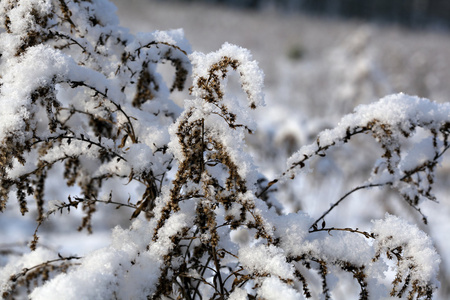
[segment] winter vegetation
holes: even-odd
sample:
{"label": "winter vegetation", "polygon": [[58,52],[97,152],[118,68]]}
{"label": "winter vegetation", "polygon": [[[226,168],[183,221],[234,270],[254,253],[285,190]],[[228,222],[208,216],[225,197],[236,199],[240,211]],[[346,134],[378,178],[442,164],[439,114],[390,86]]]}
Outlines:
{"label": "winter vegetation", "polygon": [[[304,99],[303,115],[291,116],[289,111],[265,110],[264,73],[247,49],[226,42],[217,50],[206,53],[192,51],[182,29],[134,34],[119,25],[115,6],[106,0],[10,0],[0,2],[0,221],[0,292],[4,299],[252,299],[366,299],[434,299],[448,284],[448,271],[436,249],[436,243],[428,226],[435,229],[433,220],[446,220],[447,203],[434,210],[426,210],[441,198],[440,188],[448,179],[445,157],[450,145],[450,105],[400,93],[383,96],[369,104],[359,104],[391,88],[373,62],[362,31],[328,56],[326,68],[311,60],[303,76],[292,76],[295,67],[282,64],[281,81],[288,85],[292,77],[300,78],[305,85],[289,95],[322,103],[332,98],[336,106],[322,107],[331,111],[327,120],[316,119],[320,108]],[[25,244],[12,243],[16,228],[23,218],[33,223]],[[108,242],[88,251],[84,241],[96,236]],[[170,81],[160,68],[165,63],[173,67]],[[272,89],[268,97],[287,95]],[[320,89],[315,82],[327,74]],[[271,121],[262,124],[260,111]],[[271,117],[276,113],[288,122]],[[185,101],[174,101],[182,93]]]}

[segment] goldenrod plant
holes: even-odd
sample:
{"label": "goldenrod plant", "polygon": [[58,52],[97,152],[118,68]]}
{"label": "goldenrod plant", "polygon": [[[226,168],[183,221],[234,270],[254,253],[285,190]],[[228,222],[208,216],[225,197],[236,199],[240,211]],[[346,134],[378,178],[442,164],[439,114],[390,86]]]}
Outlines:
{"label": "goldenrod plant", "polygon": [[[256,129],[251,112],[264,105],[263,74],[248,50],[226,43],[219,50],[209,53],[192,52],[181,30],[161,31],[133,35],[119,25],[114,6],[106,0],[3,0],[0,4],[0,208],[3,218],[12,202],[17,202],[21,215],[36,218],[35,232],[30,237],[29,252],[16,255],[11,251],[1,251],[0,287],[3,298],[68,299],[331,299],[341,283],[340,274],[347,273],[359,291],[348,298],[371,299],[401,298],[410,299],[431,299],[439,285],[437,278],[440,260],[431,239],[415,225],[391,214],[373,221],[370,230],[327,225],[327,216],[354,192],[375,187],[392,189],[427,223],[419,203],[436,200],[432,190],[436,171],[449,147],[450,105],[401,94],[390,95],[372,104],[358,107],[333,128],[320,133],[312,144],[301,147],[288,159],[285,171],[271,179],[265,177],[248,151],[247,139]],[[357,135],[367,135],[379,144],[381,153],[366,181],[345,194],[318,218],[311,217],[306,210],[287,213],[276,194],[298,174],[312,171],[313,162],[321,159],[334,149],[352,142]],[[84,212],[79,228],[93,234],[93,216],[108,206],[113,206],[132,220],[128,228],[114,227],[108,246],[82,256],[61,254],[39,243],[40,228],[52,219],[68,217],[71,210],[80,209]],[[237,73],[245,98],[228,95],[226,85],[230,73]],[[182,108],[171,100],[171,92],[185,90],[189,75],[193,82]],[[166,61],[175,68],[173,82],[165,83],[156,66]],[[48,198],[48,185],[56,186],[63,198]],[[68,189],[75,185],[80,193],[74,196]],[[48,176],[56,170],[60,176]]]}

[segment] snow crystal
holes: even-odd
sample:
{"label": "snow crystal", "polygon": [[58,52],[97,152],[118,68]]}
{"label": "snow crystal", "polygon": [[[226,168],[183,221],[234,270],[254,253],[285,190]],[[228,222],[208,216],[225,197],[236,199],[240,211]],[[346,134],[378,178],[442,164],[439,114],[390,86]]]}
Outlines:
{"label": "snow crystal", "polygon": [[312,218],[305,214],[300,212],[298,213],[293,213],[286,215],[277,218],[275,222],[276,232],[280,237],[281,247],[285,250],[287,255],[298,255],[298,250],[302,251],[301,246],[309,234],[309,228],[313,222]]}
{"label": "snow crystal", "polygon": [[267,273],[287,279],[294,279],[293,275],[294,269],[292,265],[286,262],[286,257],[285,257],[283,249],[276,247],[272,245],[268,246],[264,245],[256,245],[258,246],[244,247],[240,248],[239,253],[240,262],[248,269],[254,272],[262,274]]}

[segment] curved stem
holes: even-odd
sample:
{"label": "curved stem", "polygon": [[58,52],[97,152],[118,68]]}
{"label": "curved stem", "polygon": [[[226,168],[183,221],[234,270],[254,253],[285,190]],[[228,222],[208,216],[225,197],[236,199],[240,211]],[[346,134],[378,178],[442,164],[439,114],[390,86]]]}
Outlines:
{"label": "curved stem", "polygon": [[333,204],[331,205],[329,209],[322,214],[313,224],[310,228],[312,228],[317,227],[317,223],[322,220],[323,220],[326,215],[327,215],[345,199],[350,195],[355,192],[362,189],[373,187],[377,187],[382,186],[387,184],[391,184],[389,181],[388,183],[372,184],[370,184],[359,186],[355,188],[348,192],[337,201]]}
{"label": "curved stem", "polygon": [[358,230],[358,228],[354,229],[350,228],[341,228],[329,227],[331,228],[327,228],[315,229],[309,230],[309,233],[319,232],[324,231],[328,232],[329,235],[331,231],[346,231],[354,233],[358,233],[363,235],[367,238],[375,238],[375,236],[371,233],[363,231]]}

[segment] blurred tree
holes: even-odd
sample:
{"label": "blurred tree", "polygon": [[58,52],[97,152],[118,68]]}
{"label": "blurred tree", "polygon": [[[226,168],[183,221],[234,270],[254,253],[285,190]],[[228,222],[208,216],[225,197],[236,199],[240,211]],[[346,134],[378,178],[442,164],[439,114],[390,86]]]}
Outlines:
{"label": "blurred tree", "polygon": [[211,3],[218,3],[240,8],[259,9],[267,7],[274,7],[280,11],[289,12],[301,12],[318,15],[334,16],[348,18],[355,18],[385,23],[386,22],[400,24],[405,26],[417,28],[432,26],[448,27],[450,24],[450,1],[442,0],[371,0],[367,1],[353,0],[176,0],[179,1],[191,1]]}

